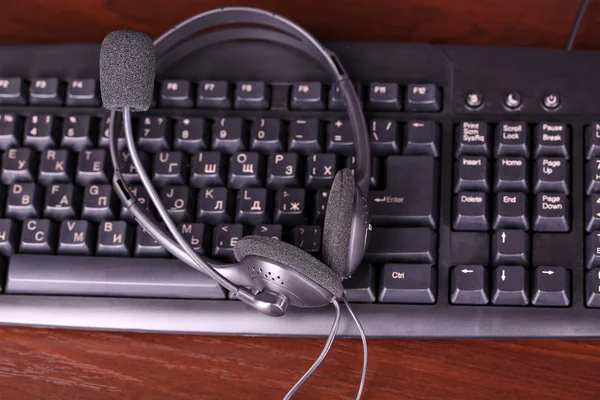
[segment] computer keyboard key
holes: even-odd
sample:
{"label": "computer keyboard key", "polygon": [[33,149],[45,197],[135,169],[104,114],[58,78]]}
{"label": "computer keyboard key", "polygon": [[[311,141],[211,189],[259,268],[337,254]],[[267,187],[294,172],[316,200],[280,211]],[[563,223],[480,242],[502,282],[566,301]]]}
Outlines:
{"label": "computer keyboard key", "polygon": [[[380,183],[380,178],[382,174],[381,171],[381,165],[380,158],[373,156],[371,166],[371,171],[370,188],[378,188]],[[345,164],[344,168],[349,168],[355,175],[356,165],[356,155],[351,156],[346,158]]]}
{"label": "computer keyboard key", "polygon": [[20,237],[20,223],[16,221],[6,218],[7,219],[2,218],[4,219],[0,219],[0,255],[5,257],[9,257],[14,254],[17,250]]}
{"label": "computer keyboard key", "polygon": [[235,222],[244,224],[245,225],[256,225],[270,222],[270,217],[272,208],[271,199],[271,195],[263,188],[252,188],[240,190],[238,192],[236,204],[237,206],[236,211]]}
{"label": "computer keyboard key", "polygon": [[274,215],[273,220],[275,224],[291,225],[304,224],[307,222],[306,211],[306,193],[304,189],[296,188],[291,189],[285,189],[277,191],[275,198]]}
{"label": "computer keyboard key", "polygon": [[97,229],[92,222],[82,220],[65,220],[60,223],[59,237],[58,241],[57,254],[70,255],[93,255],[95,249]]}
{"label": "computer keyboard key", "polygon": [[29,95],[29,104],[34,105],[62,105],[64,101],[65,90],[64,83],[55,78],[38,78],[30,80]]}
{"label": "computer keyboard key", "polygon": [[101,102],[100,97],[100,91],[98,81],[94,79],[74,79],[68,81],[67,86],[66,106],[82,106],[95,107],[100,106]]}
{"label": "computer keyboard key", "polygon": [[213,225],[221,223],[227,223],[233,220],[234,196],[229,189],[222,187],[215,187],[213,188],[203,188],[198,195],[197,218],[197,222],[202,222]]}
{"label": "computer keyboard key", "polygon": [[246,124],[243,119],[236,117],[225,117],[216,120],[213,125],[212,142],[212,150],[230,154],[241,152],[246,150],[248,141],[246,129]]}
{"label": "computer keyboard key", "polygon": [[6,150],[15,147],[20,147],[22,139],[23,125],[23,118],[15,113],[5,113],[0,115],[0,150]]}
{"label": "computer keyboard key", "polygon": [[533,276],[531,302],[533,306],[551,306],[566,307],[570,305],[571,289],[571,282],[569,270],[563,267],[553,266],[548,267],[542,266],[534,269]]}
{"label": "computer keyboard key", "polygon": [[399,155],[401,151],[400,133],[398,128],[398,124],[395,120],[383,119],[373,119],[370,125],[370,134],[372,153],[377,156]]}
{"label": "computer keyboard key", "polygon": [[6,208],[5,217],[22,221],[31,218],[38,218],[41,214],[43,203],[43,188],[37,184],[33,183],[14,183],[8,187],[8,194],[6,202]]}
{"label": "computer keyboard key", "polygon": [[24,146],[33,148],[36,150],[41,151],[45,149],[58,147],[60,140],[60,128],[61,122],[59,118],[52,115],[42,115],[35,114],[26,119],[23,142]]}
{"label": "computer keyboard key", "polygon": [[314,197],[313,210],[313,214],[312,223],[321,225],[324,223],[324,219],[326,211],[327,204],[329,197],[329,189],[319,190],[315,192]]}
{"label": "computer keyboard key", "polygon": [[564,123],[543,122],[536,125],[535,131],[533,152],[534,158],[545,156],[548,157],[557,157],[569,159],[570,147],[570,131],[568,126]]}
{"label": "computer keyboard key", "polygon": [[526,267],[531,264],[531,242],[530,235],[526,232],[522,230],[512,229],[506,229],[504,230],[499,230],[493,233],[491,241],[492,252],[491,253],[492,265],[496,266],[501,265],[520,265]]}
{"label": "computer keyboard key", "polygon": [[214,229],[212,254],[213,258],[224,261],[231,262],[235,261],[233,250],[238,240],[244,236],[244,227],[240,224],[219,224]]}
{"label": "computer keyboard key", "polygon": [[271,155],[268,160],[266,184],[268,188],[275,189],[282,188],[301,187],[303,182],[301,173],[303,170],[302,165],[302,161],[299,155],[295,153],[276,153],[278,154]]}
{"label": "computer keyboard key", "polygon": [[436,272],[433,266],[425,264],[384,264],[380,271],[380,281],[378,297],[378,301],[384,303],[432,304],[435,303],[437,294],[437,283]]}
{"label": "computer keyboard key", "polygon": [[464,155],[479,155],[489,157],[492,144],[491,136],[489,132],[489,126],[486,122],[478,121],[469,121],[460,123],[457,127],[455,137],[455,156],[458,157]]}
{"label": "computer keyboard key", "polygon": [[224,186],[227,181],[227,177],[228,161],[226,156],[218,152],[210,152],[201,152],[196,155],[192,156],[191,165],[191,172],[189,180],[190,186],[196,188],[215,186]]}
{"label": "computer keyboard key", "polygon": [[488,273],[485,267],[481,265],[459,265],[452,268],[450,279],[450,300],[452,304],[471,305],[483,305],[489,303],[488,277]]}
{"label": "computer keyboard key", "polygon": [[[136,198],[138,202],[147,212],[150,216],[154,217],[156,214],[156,210],[148,195],[147,190],[140,184],[135,185],[129,185],[128,187],[132,196]],[[130,222],[135,222],[135,219],[129,209],[125,208],[125,206],[121,204],[120,219]]]}
{"label": "computer keyboard key", "polygon": [[492,226],[494,230],[503,229],[516,229],[529,230],[530,226],[529,220],[530,216],[529,205],[529,199],[525,193],[517,192],[501,192],[495,195],[493,217],[493,224]]}
{"label": "computer keyboard key", "polygon": [[335,154],[327,153],[318,153],[320,154],[315,154],[307,158],[306,171],[305,186],[310,189],[329,188],[332,183],[338,168],[338,159]]}
{"label": "computer keyboard key", "polygon": [[173,139],[170,121],[168,118],[160,117],[145,117],[140,119],[138,126],[137,139],[137,145],[139,150],[154,153],[161,151],[169,150]]}
{"label": "computer keyboard key", "polygon": [[39,153],[32,149],[28,148],[11,148],[4,152],[2,160],[1,180],[3,184],[8,185],[17,182],[29,182],[34,181],[37,175],[39,159]]}
{"label": "computer keyboard key", "polygon": [[324,110],[326,101],[325,90],[321,82],[297,82],[292,86],[291,93],[290,108],[294,110]]}
{"label": "computer keyboard key", "polygon": [[283,226],[275,224],[262,224],[254,227],[252,234],[259,236],[270,237],[281,241],[283,238]]}
{"label": "computer keyboard key", "polygon": [[397,262],[402,263],[416,263],[435,264],[437,261],[437,233],[427,228],[413,228],[377,227],[372,230],[371,238],[367,247],[364,258],[365,262],[371,262],[376,264]]}
{"label": "computer keyboard key", "polygon": [[267,119],[261,118],[253,120],[250,130],[250,150],[256,152],[263,154],[268,155],[278,152],[284,152],[285,140],[283,132],[283,124],[281,120],[271,118]]}
{"label": "computer keyboard key", "polygon": [[264,110],[269,108],[270,100],[270,86],[262,81],[241,81],[236,83],[234,102],[234,107],[237,109],[259,109]]}
{"label": "computer keyboard key", "polygon": [[495,133],[495,139],[494,154],[496,157],[505,156],[524,157],[525,158],[529,157],[529,129],[526,123],[522,122],[504,122],[497,125]]}
{"label": "computer keyboard key", "polygon": [[208,149],[210,144],[210,130],[205,119],[201,117],[195,117],[191,118],[183,118],[177,120],[174,127],[173,142],[173,149],[185,152],[189,154],[195,154],[200,151]]}
{"label": "computer keyboard key", "polygon": [[162,151],[153,155],[152,179],[153,183],[159,188],[168,185],[187,185],[189,167],[189,163],[186,155],[181,152],[175,151]]}
{"label": "computer keyboard key", "polygon": [[309,253],[313,253],[313,255],[321,251],[322,233],[322,227],[315,225],[297,225],[292,230],[292,244]]}
{"label": "computer keyboard key", "polygon": [[192,108],[194,105],[194,87],[190,81],[182,80],[164,80],[161,85],[159,101],[159,106],[162,108]]}
{"label": "computer keyboard key", "polygon": [[94,185],[84,188],[83,204],[81,214],[81,218],[95,222],[100,222],[106,220],[118,219],[119,201],[115,193],[111,184],[101,184],[99,185]]}
{"label": "computer keyboard key", "polygon": [[69,150],[65,149],[50,149],[42,151],[38,178],[38,182],[43,185],[49,185],[53,183],[61,183],[72,182],[75,170],[75,158]]}
{"label": "computer keyboard key", "polygon": [[135,242],[134,240],[133,253],[134,257],[167,257],[169,254],[148,232],[141,227],[142,226],[137,225],[136,227]]}
{"label": "computer keyboard key", "polygon": [[586,198],[585,202],[586,202],[585,214],[586,218],[586,229],[588,233],[593,231],[600,230],[600,194],[594,194]]}
{"label": "computer keyboard key", "polygon": [[384,190],[374,190],[369,193],[369,202],[371,217],[371,222],[375,225],[393,225],[424,226],[432,228],[437,227],[438,211],[438,194],[439,168],[437,160],[431,157],[421,156],[390,156],[385,160],[386,185]]}
{"label": "computer keyboard key", "polygon": [[319,153],[323,151],[323,143],[321,131],[321,124],[318,120],[312,119],[296,119],[291,122],[289,127],[288,146],[288,151],[299,153],[303,155],[311,155],[315,153]]}
{"label": "computer keyboard key", "polygon": [[587,307],[594,308],[600,308],[600,268],[594,268],[587,272],[585,276],[586,296],[586,303]]}
{"label": "computer keyboard key", "polygon": [[212,109],[230,109],[232,105],[231,97],[231,89],[229,83],[225,81],[214,81],[205,80],[197,82],[197,89],[196,106],[197,108]]}
{"label": "computer keyboard key", "polygon": [[20,243],[19,244],[19,253],[38,254],[53,254],[56,248],[57,236],[55,223],[46,219],[28,219],[23,222],[22,226]]}
{"label": "computer keyboard key", "polygon": [[327,128],[327,134],[326,151],[342,155],[351,155],[355,153],[354,141],[351,126],[348,120],[343,120],[339,119],[328,123]]}
{"label": "computer keyboard key", "polygon": [[367,109],[374,111],[400,111],[402,108],[402,94],[398,84],[390,82],[374,82],[369,85],[369,89],[367,97]]}
{"label": "computer keyboard key", "polygon": [[131,257],[134,237],[134,230],[133,226],[124,221],[101,221],[98,228],[96,251],[96,256]]}
{"label": "computer keyboard key", "polygon": [[204,224],[200,223],[183,223],[179,225],[180,231],[184,238],[198,254],[209,254],[210,248],[211,229]]}
{"label": "computer keyboard key", "polygon": [[27,103],[27,86],[21,78],[15,77],[5,77],[0,79],[0,104],[7,105],[23,105]]}
{"label": "computer keyboard key", "polygon": [[[130,154],[127,149],[120,150],[122,151],[117,150],[118,154],[117,158],[120,163],[119,167],[122,175],[125,182],[130,184],[135,183],[141,183],[141,179],[133,162]],[[148,173],[152,173],[151,167],[152,161],[148,154],[143,152],[138,152],[141,163],[144,168]]]}
{"label": "computer keyboard key", "polygon": [[[343,95],[337,83],[334,83],[331,87],[329,93],[328,108],[331,110],[345,110],[347,106]],[[362,89],[362,85],[359,83],[354,83],[354,88],[360,103],[363,105]]]}
{"label": "computer keyboard key", "polygon": [[185,186],[176,186],[170,185],[163,187],[160,191],[161,201],[167,210],[172,219],[177,223],[187,222],[191,222],[194,220],[195,210],[195,201],[196,195],[195,190]]}
{"label": "computer keyboard key", "polygon": [[491,301],[494,305],[515,306],[524,306],[529,304],[529,279],[528,274],[524,267],[520,266],[498,266],[493,270],[492,277]]}
{"label": "computer keyboard key", "polygon": [[586,267],[589,269],[600,267],[600,231],[593,231],[586,236],[585,250],[586,256]]}
{"label": "computer keyboard key", "polygon": [[564,194],[552,193],[544,193],[535,196],[535,201],[533,229],[537,232],[565,232],[569,231],[571,218],[570,211],[570,202],[568,197]]}
{"label": "computer keyboard key", "polygon": [[534,170],[534,179],[533,192],[537,194],[543,192],[561,193],[570,194],[570,170],[568,161],[563,158],[558,158],[542,157],[536,160]]}
{"label": "computer keyboard key", "polygon": [[78,160],[76,174],[76,183],[81,186],[88,186],[92,184],[103,183],[109,183],[113,175],[113,170],[108,151],[103,149],[92,149],[90,150],[85,150],[78,155]]}
{"label": "computer keyboard key", "polygon": [[530,192],[529,177],[529,167],[526,159],[517,157],[501,157],[496,160],[494,175],[494,192],[508,191]]}
{"label": "computer keyboard key", "polygon": [[43,212],[43,217],[53,220],[77,219],[79,216],[82,198],[81,193],[81,189],[70,183],[62,183],[60,184],[53,184],[46,187],[46,191]]}
{"label": "computer keyboard key", "polygon": [[153,258],[124,258],[117,260],[110,257],[63,256],[47,257],[36,255],[18,255],[10,259],[7,292],[18,293],[87,296],[151,298],[196,298],[225,299],[225,293],[218,283],[176,259]]}
{"label": "computer keyboard key", "polygon": [[431,156],[437,158],[440,153],[439,147],[440,145],[440,127],[435,121],[409,121],[406,125],[404,134],[403,151],[405,155],[422,155]]}
{"label": "computer keyboard key", "polygon": [[257,153],[239,153],[230,157],[230,161],[228,179],[228,186],[233,189],[239,189],[251,187],[262,187],[264,183],[265,168],[263,156]]}
{"label": "computer keyboard key", "polygon": [[487,158],[482,156],[462,156],[457,159],[455,163],[454,193],[465,191],[479,191],[490,192],[490,173]]}
{"label": "computer keyboard key", "polygon": [[600,193],[600,158],[594,158],[586,163],[586,183],[585,181],[586,189],[586,193],[589,195],[593,193]]}
{"label": "computer keyboard key", "polygon": [[[110,134],[110,117],[108,116],[101,121],[99,129],[100,129],[100,133],[98,137],[98,145],[97,147],[109,150]],[[115,128],[117,135],[117,149],[126,149],[126,140],[123,126],[120,123],[120,121],[116,121]]]}
{"label": "computer keyboard key", "polygon": [[482,192],[460,192],[454,196],[453,209],[453,229],[461,231],[487,231],[490,225],[488,203],[488,197],[486,193]]}
{"label": "computer keyboard key", "polygon": [[585,150],[587,160],[600,156],[600,122],[593,122],[586,127],[585,132],[585,140],[586,148]]}
{"label": "computer keyboard key", "polygon": [[350,278],[343,281],[345,296],[349,302],[362,303],[373,303],[376,299],[376,288],[377,284],[375,268],[372,264],[361,264]]}
{"label": "computer keyboard key", "polygon": [[440,89],[434,84],[410,84],[407,88],[405,108],[407,111],[428,112],[439,112],[441,109],[441,104],[442,102]]}

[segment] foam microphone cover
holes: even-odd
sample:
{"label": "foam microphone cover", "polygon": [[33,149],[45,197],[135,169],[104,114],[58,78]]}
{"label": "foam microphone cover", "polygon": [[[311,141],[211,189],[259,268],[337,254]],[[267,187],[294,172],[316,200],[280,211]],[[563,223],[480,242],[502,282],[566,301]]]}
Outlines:
{"label": "foam microphone cover", "polygon": [[103,105],[106,109],[120,111],[125,107],[130,107],[132,111],[146,111],[151,105],[154,87],[156,57],[154,44],[150,37],[140,32],[125,30],[113,31],[105,37],[101,46],[99,67],[100,73],[100,86]]}

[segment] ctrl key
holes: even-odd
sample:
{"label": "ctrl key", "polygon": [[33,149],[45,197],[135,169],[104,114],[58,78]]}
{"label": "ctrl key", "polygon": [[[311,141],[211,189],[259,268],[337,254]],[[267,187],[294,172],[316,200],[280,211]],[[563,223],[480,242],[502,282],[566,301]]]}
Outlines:
{"label": "ctrl key", "polygon": [[380,276],[380,288],[377,301],[385,303],[433,304],[436,300],[437,285],[436,272],[433,266],[425,264],[384,264]]}

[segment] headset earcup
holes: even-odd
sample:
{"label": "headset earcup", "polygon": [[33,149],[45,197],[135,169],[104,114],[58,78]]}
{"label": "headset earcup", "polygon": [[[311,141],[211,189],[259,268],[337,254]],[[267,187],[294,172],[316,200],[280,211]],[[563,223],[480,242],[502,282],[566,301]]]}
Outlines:
{"label": "headset earcup", "polygon": [[335,298],[339,298],[343,293],[344,290],[341,277],[319,260],[301,249],[288,243],[269,237],[251,235],[241,238],[236,244],[234,248],[234,254],[237,261],[241,262],[245,257],[252,256],[262,257],[276,262],[293,269],[330,292]]}
{"label": "headset earcup", "polygon": [[347,274],[349,251],[356,188],[354,176],[351,170],[346,168],[338,172],[335,177],[329,193],[323,230],[323,238],[322,245],[323,261],[339,275],[345,277]]}

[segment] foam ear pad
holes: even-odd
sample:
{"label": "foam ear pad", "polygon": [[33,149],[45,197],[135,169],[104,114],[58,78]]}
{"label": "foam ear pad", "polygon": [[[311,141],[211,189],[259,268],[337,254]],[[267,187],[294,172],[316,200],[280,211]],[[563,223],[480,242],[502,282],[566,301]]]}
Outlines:
{"label": "foam ear pad", "polygon": [[319,260],[297,247],[285,242],[270,237],[256,236],[246,236],[238,240],[234,248],[234,254],[237,261],[240,262],[247,256],[259,256],[277,262],[298,272],[327,290],[336,298],[342,296],[344,290],[341,277],[329,268]]}
{"label": "foam ear pad", "polygon": [[337,173],[330,189],[323,229],[323,238],[322,245],[323,261],[340,276],[345,276],[348,266],[349,245],[350,245],[354,203],[356,187],[354,176],[351,170],[346,168]]}

